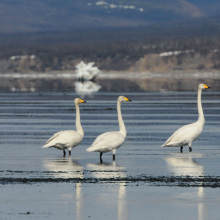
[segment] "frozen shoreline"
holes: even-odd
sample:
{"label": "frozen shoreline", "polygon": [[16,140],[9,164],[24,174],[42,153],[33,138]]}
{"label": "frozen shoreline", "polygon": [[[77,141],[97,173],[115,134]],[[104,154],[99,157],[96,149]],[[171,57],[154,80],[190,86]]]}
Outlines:
{"label": "frozen shoreline", "polygon": [[[220,72],[205,72],[185,73],[161,73],[141,72],[105,72],[99,74],[98,78],[103,79],[134,79],[141,78],[145,79],[149,78],[166,78],[179,79],[184,78],[182,79],[191,78],[196,78],[194,79],[203,78],[209,78],[220,79]],[[41,78],[48,79],[62,78],[66,79],[70,78],[71,79],[75,79],[76,77],[76,73],[74,72],[49,72],[47,73],[0,73],[0,78],[15,78],[17,79],[22,78],[43,79]]]}
{"label": "frozen shoreline", "polygon": [[93,93],[99,91],[129,92],[134,91],[195,91],[199,83],[204,83],[212,87],[212,91],[220,91],[220,73],[216,72],[204,73],[150,73],[110,72],[100,73],[95,82],[91,81],[77,81],[75,72],[51,72],[49,73],[14,73],[0,74],[0,92],[13,92],[17,91],[26,92],[56,92],[54,91],[70,92],[75,91],[79,93],[85,94]]}

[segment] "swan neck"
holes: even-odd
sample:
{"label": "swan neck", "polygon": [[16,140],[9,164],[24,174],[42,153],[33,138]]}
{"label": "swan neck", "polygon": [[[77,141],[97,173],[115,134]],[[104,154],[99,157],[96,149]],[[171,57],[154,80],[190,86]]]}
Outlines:
{"label": "swan neck", "polygon": [[119,101],[117,101],[117,109],[118,117],[119,127],[119,131],[123,134],[124,134],[125,137],[127,133],[126,128],[124,124],[121,112],[121,102]]}
{"label": "swan neck", "polygon": [[76,110],[76,131],[83,136],[84,136],[84,132],[82,126],[81,125],[80,116],[80,112],[79,105],[77,104],[75,104]]}
{"label": "swan neck", "polygon": [[200,122],[204,124],[205,122],[205,120],[202,107],[201,99],[202,89],[198,89],[198,94],[197,101],[198,111],[199,117],[198,118],[198,122]]}

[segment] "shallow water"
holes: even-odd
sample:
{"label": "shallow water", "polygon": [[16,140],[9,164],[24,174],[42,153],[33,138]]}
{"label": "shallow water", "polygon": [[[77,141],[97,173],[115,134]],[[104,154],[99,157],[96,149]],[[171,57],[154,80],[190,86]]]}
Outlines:
{"label": "shallow water", "polygon": [[219,205],[220,201],[219,194],[219,189],[197,187],[189,188],[175,187],[135,186],[121,184],[102,184],[60,183],[27,185],[9,185],[1,187],[1,197],[4,198],[4,203],[2,204],[0,213],[1,219],[74,219],[78,220],[87,219],[117,219],[121,220],[134,219],[169,219],[173,220],[196,219],[200,220],[209,219],[219,219]]}
{"label": "shallow water", "polygon": [[59,219],[69,215],[74,219],[104,219],[135,219],[161,219],[217,219],[218,207],[220,203],[219,194],[220,180],[219,169],[220,165],[219,136],[220,115],[218,110],[220,106],[220,92],[204,91],[202,95],[203,108],[206,120],[203,132],[199,138],[192,144],[193,152],[189,153],[188,146],[184,147],[182,155],[177,148],[164,148],[160,147],[169,136],[182,125],[193,122],[197,120],[197,92],[189,92],[124,93],[133,103],[122,103],[122,114],[128,132],[126,140],[122,147],[117,150],[116,161],[112,163],[112,153],[103,154],[103,163],[100,164],[98,153],[89,153],[85,151],[99,134],[109,131],[118,130],[116,103],[117,97],[122,94],[101,92],[82,98],[88,102],[80,105],[82,125],[85,133],[85,137],[81,144],[72,150],[72,156],[63,158],[62,151],[55,149],[41,149],[48,138],[54,133],[61,130],[75,129],[75,110],[73,100],[79,96],[74,93],[10,93],[0,94],[0,142],[1,146],[0,165],[0,188],[3,205],[0,211],[0,219],[35,218]]}

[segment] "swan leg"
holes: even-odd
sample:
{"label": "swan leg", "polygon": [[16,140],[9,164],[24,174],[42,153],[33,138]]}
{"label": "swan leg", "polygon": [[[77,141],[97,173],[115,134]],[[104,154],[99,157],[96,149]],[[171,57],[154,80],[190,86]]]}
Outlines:
{"label": "swan leg", "polygon": [[100,152],[100,163],[102,163],[102,154],[104,153]]}
{"label": "swan leg", "polygon": [[113,161],[115,161],[115,154],[113,154]]}
{"label": "swan leg", "polygon": [[180,147],[180,151],[182,154],[183,150],[183,146]]}
{"label": "swan leg", "polygon": [[191,142],[190,144],[189,142],[189,152],[192,152]]}
{"label": "swan leg", "polygon": [[192,152],[192,148],[190,143],[189,148],[189,152]]}
{"label": "swan leg", "polygon": [[66,153],[64,149],[63,151],[63,155],[65,158]]}
{"label": "swan leg", "polygon": [[69,150],[69,157],[71,154],[71,150]]}
{"label": "swan leg", "polygon": [[113,151],[113,161],[115,161],[115,159],[116,149],[113,149],[112,153]]}

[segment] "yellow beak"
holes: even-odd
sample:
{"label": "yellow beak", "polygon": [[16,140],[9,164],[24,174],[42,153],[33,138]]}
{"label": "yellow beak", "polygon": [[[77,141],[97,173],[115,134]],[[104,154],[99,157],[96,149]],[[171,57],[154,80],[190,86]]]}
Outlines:
{"label": "yellow beak", "polygon": [[81,98],[80,101],[82,103],[86,103],[86,101],[82,100]]}
{"label": "yellow beak", "polygon": [[212,88],[206,85],[204,85],[205,89]]}
{"label": "yellow beak", "polygon": [[126,97],[124,97],[126,101],[132,101],[130,100]]}

